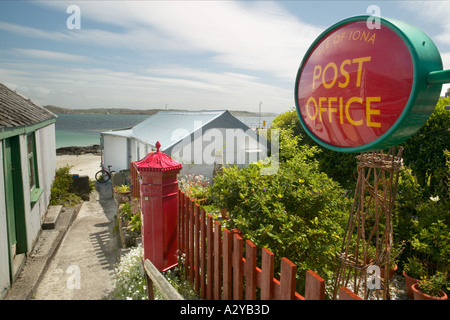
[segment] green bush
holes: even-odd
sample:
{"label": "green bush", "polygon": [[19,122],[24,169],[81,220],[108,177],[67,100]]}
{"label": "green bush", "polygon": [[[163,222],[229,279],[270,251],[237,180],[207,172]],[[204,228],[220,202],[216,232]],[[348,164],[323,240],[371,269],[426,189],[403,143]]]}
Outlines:
{"label": "green bush", "polygon": [[394,241],[398,242],[405,241],[407,245],[401,256],[400,269],[405,264],[407,259],[411,257],[417,257],[423,263],[426,268],[426,273],[431,275],[439,271],[445,271],[449,270],[450,260],[450,221],[449,200],[441,199],[438,196],[426,198],[427,191],[419,185],[416,178],[412,175],[411,170],[403,170],[400,175],[396,205],[394,209]]}
{"label": "green bush", "polygon": [[428,269],[428,274],[433,274],[437,271],[450,271],[450,228],[448,223],[446,223],[442,220],[436,220],[427,225],[420,227],[420,221],[416,221],[416,232],[411,239],[411,245],[414,252],[419,258],[427,263]]}
{"label": "green bush", "polygon": [[441,199],[447,201],[449,198],[449,190],[450,168],[448,165],[449,159],[450,134],[449,130],[450,126],[450,111],[445,110],[445,105],[450,104],[450,97],[445,98],[441,98],[437,104],[435,109],[423,127],[407,140],[403,144],[405,150],[403,156],[406,166],[412,170],[419,183],[426,193],[426,197],[437,196]]}
{"label": "green bush", "polygon": [[76,205],[81,202],[81,197],[72,191],[73,178],[70,172],[71,166],[67,165],[58,169],[56,172],[55,178],[51,188],[51,192],[50,205],[55,205],[72,206]]}
{"label": "green bush", "polygon": [[[450,104],[450,98],[446,97],[439,100],[434,111],[422,128],[402,144],[404,148],[403,158],[406,169],[400,172],[397,196],[393,214],[394,228],[394,240],[396,244],[405,242],[406,246],[400,257],[399,265],[401,269],[407,258],[417,256],[426,264],[430,274],[449,266],[448,256],[449,248],[448,235],[450,223],[450,207],[449,190],[450,168],[450,136],[449,132],[450,124],[450,113],[444,106]],[[339,153],[317,146],[318,150],[314,156],[318,163],[318,168],[346,189],[351,198],[356,184],[356,174],[357,162],[355,158],[356,154]],[[306,133],[301,125],[295,110],[291,110],[274,119],[273,128],[292,130],[298,143],[308,146],[317,145]]]}
{"label": "green bush", "polygon": [[418,289],[422,292],[431,296],[436,297],[440,297],[441,295],[441,291],[447,291],[448,281],[448,277],[447,273],[437,272],[437,273],[430,277],[423,277],[418,283]]}
{"label": "green bush", "polygon": [[424,265],[417,257],[413,256],[408,258],[407,258],[403,269],[406,274],[411,277],[417,279],[419,279],[427,274],[427,273],[426,269]]}
{"label": "green bush", "polygon": [[126,193],[130,192],[130,186],[123,184],[122,185],[114,187],[114,192],[119,193]]}
{"label": "green bush", "polygon": [[[406,166],[411,169],[416,177],[419,184],[429,196],[438,196],[442,199],[449,199],[449,190],[450,168],[448,164],[450,160],[450,154],[448,149],[450,145],[450,136],[449,132],[450,124],[450,112],[445,109],[445,105],[450,105],[450,97],[439,99],[434,111],[422,128],[402,144],[404,148],[403,158]],[[296,110],[293,109],[276,117],[272,123],[273,128],[284,129],[291,129],[296,137],[300,139],[301,143],[310,146],[317,146],[322,152],[317,154],[316,158],[319,162],[319,169],[338,182],[351,193],[355,187],[357,174],[356,167],[357,161],[355,157],[358,154],[336,152],[320,146],[315,143],[307,134],[300,123]]]}
{"label": "green bush", "polygon": [[309,268],[328,280],[335,270],[335,254],[341,244],[350,203],[343,189],[326,175],[318,170],[318,162],[312,159],[318,151],[316,147],[300,146],[290,130],[281,130],[280,135],[280,158],[279,171],[274,175],[261,175],[261,168],[265,165],[260,163],[241,170],[234,166],[224,168],[222,174],[215,177],[211,190],[211,198],[217,206],[228,209],[231,220],[226,223],[227,228],[239,228],[247,238],[260,247],[266,247],[278,257],[275,262],[279,264],[281,257],[286,257],[298,266],[298,284],[304,285],[305,273]]}
{"label": "green bush", "polygon": [[127,202],[126,201],[123,205],[121,212],[125,220],[125,225],[130,228],[131,231],[135,231],[138,233],[142,232],[141,231],[141,212],[140,201],[137,197],[131,201]]}
{"label": "green bush", "polygon": [[[396,201],[393,214],[393,223],[394,239],[401,241],[408,241],[413,233],[415,232],[414,224],[414,220],[417,219],[417,205],[423,201],[423,191],[413,174],[411,170],[403,170],[399,172],[399,177]],[[402,255],[406,257],[410,255],[408,246]]]}
{"label": "green bush", "polygon": [[314,146],[317,150],[314,157],[318,162],[319,170],[326,173],[332,179],[340,183],[340,185],[348,191],[349,195],[353,193],[355,187],[357,175],[357,165],[356,154],[352,153],[345,153],[333,151],[319,145],[308,135],[300,123],[296,110],[291,110],[278,116],[272,121],[272,127],[281,130],[292,130],[293,136],[297,140],[300,146],[305,145],[310,147]]}

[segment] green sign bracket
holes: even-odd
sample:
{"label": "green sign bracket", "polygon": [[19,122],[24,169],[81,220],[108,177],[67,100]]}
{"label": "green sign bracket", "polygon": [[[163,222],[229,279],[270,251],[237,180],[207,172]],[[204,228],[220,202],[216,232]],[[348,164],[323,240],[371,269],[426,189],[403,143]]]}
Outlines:
{"label": "green sign bracket", "polygon": [[450,70],[440,70],[438,71],[433,71],[428,74],[427,82],[431,85],[435,84],[439,84],[450,83]]}

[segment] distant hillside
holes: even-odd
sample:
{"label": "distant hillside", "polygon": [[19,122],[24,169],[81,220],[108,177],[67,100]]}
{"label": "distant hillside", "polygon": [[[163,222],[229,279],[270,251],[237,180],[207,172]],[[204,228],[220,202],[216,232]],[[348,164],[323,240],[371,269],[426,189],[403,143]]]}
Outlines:
{"label": "distant hillside", "polygon": [[[246,117],[256,117],[260,115],[256,112],[242,111],[230,110],[230,113],[235,116]],[[264,117],[269,117],[276,116],[279,114],[266,112],[261,112],[261,116]]]}
{"label": "distant hillside", "polygon": [[65,113],[76,113],[75,110],[68,109],[55,106],[51,105],[45,105],[47,106],[42,106],[51,112],[54,113],[58,114]]}
{"label": "distant hillside", "polygon": [[[43,107],[52,112],[56,114],[138,114],[151,115],[155,114],[160,111],[164,111],[166,109],[154,109],[142,110],[122,108],[102,108],[80,109],[71,109],[59,107],[51,105],[47,105]],[[238,111],[231,110],[229,112],[235,116],[246,117],[258,116],[259,114],[255,112],[243,111]],[[266,113],[261,113],[261,116],[269,117],[278,115],[274,113]],[[167,109],[170,111],[185,111],[180,109]]]}
{"label": "distant hillside", "polygon": [[164,109],[135,110],[124,108],[102,108],[80,109],[71,109],[59,107],[51,105],[47,105],[43,107],[54,113],[59,114],[143,114],[152,115]]}

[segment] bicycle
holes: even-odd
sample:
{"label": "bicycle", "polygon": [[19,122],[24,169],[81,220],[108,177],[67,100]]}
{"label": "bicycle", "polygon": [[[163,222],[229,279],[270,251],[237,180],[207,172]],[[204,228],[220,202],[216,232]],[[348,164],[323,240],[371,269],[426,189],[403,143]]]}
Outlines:
{"label": "bicycle", "polygon": [[111,179],[112,175],[115,171],[111,171],[111,165],[108,165],[108,169],[107,170],[103,164],[101,164],[101,167],[102,169],[98,171],[95,175],[96,182],[97,181],[101,183],[105,183]]}

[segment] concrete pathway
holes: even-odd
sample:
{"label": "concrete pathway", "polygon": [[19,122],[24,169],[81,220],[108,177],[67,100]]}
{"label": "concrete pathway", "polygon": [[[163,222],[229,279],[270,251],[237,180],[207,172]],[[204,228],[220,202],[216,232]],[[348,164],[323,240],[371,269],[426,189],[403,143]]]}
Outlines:
{"label": "concrete pathway", "polygon": [[111,183],[101,184],[97,183],[97,189],[91,193],[90,200],[83,203],[76,218],[70,227],[58,250],[50,262],[46,271],[30,299],[43,300],[90,300],[111,299],[114,286],[114,269],[119,259],[119,250],[116,237],[113,232],[114,218],[117,209],[117,205],[112,196]]}

